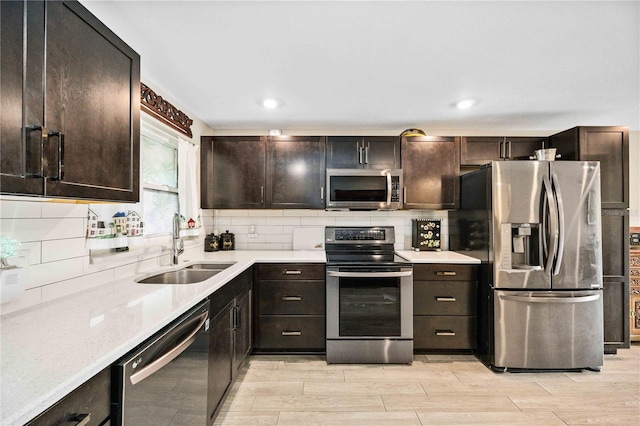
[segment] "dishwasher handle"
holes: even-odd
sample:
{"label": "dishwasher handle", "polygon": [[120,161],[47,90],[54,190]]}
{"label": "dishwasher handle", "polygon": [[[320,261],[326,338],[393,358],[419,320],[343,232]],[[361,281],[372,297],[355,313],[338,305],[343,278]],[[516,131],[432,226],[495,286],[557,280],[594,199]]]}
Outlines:
{"label": "dishwasher handle", "polygon": [[138,371],[130,376],[130,380],[133,385],[135,385],[145,379],[152,375],[168,364],[186,350],[196,340],[196,336],[208,319],[208,312],[204,312],[197,317],[198,321],[197,326],[189,333],[187,337],[177,344],[173,348]]}

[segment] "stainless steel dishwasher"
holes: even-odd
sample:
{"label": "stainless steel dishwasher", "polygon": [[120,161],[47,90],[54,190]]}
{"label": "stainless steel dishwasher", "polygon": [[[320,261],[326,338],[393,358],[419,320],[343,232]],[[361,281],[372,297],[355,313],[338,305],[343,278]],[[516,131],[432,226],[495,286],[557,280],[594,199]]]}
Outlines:
{"label": "stainless steel dishwasher", "polygon": [[112,420],[113,424],[126,426],[161,425],[206,425],[208,420],[207,411],[207,393],[209,330],[209,301],[205,301],[186,313],[135,349],[116,363],[112,371],[113,389]]}

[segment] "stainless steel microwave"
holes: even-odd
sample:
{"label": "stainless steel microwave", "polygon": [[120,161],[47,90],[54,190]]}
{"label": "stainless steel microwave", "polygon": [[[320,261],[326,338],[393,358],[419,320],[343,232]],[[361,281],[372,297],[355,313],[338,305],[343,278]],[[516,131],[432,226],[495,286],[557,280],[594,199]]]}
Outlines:
{"label": "stainless steel microwave", "polygon": [[326,186],[327,190],[326,203],[326,209],[375,210],[392,210],[401,209],[403,204],[402,193],[402,169],[387,169],[383,170],[363,169],[326,169]]}

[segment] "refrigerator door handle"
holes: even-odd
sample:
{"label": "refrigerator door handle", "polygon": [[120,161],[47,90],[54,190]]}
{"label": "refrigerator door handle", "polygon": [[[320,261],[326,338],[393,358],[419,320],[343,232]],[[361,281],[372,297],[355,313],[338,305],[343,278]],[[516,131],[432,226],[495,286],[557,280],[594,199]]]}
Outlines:
{"label": "refrigerator door handle", "polygon": [[590,302],[598,300],[600,298],[600,294],[592,294],[594,295],[578,296],[529,296],[507,295],[501,295],[499,296],[501,300],[506,300],[518,302],[537,303],[545,303],[566,304]]}
{"label": "refrigerator door handle", "polygon": [[[545,271],[547,274],[551,273],[554,258],[556,254],[558,246],[558,216],[556,203],[549,177],[545,175],[543,178],[543,185],[546,195],[545,199],[549,213],[550,223],[550,232],[549,236],[550,240],[545,246],[548,246],[547,258],[545,264]],[[545,231],[547,230],[545,224]],[[542,214],[546,214],[546,210],[545,212]],[[544,236],[546,237],[546,231]]]}
{"label": "refrigerator door handle", "polygon": [[565,222],[563,198],[560,189],[557,176],[553,173],[552,177],[553,189],[556,197],[555,199],[557,204],[558,218],[558,244],[555,268],[554,267],[553,275],[558,275],[562,264],[564,252],[565,228]]}

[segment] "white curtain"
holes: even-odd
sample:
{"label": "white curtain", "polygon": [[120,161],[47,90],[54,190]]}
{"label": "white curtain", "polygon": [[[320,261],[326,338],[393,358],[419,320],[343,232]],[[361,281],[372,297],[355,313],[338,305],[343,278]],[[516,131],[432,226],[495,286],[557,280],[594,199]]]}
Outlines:
{"label": "white curtain", "polygon": [[[198,189],[197,175],[198,155],[198,147],[187,141],[179,138],[178,143],[178,174],[179,204],[180,214],[184,217],[187,222],[192,218],[196,223],[196,228],[200,228],[199,205],[200,195]],[[199,230],[194,232],[199,235]]]}

